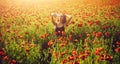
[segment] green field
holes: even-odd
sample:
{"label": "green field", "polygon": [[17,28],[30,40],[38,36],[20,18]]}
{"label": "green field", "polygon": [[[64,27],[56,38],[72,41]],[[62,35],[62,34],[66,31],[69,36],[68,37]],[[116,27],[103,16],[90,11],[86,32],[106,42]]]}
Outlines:
{"label": "green field", "polygon": [[[119,64],[120,62],[120,0],[0,0],[0,64]],[[54,26],[51,21],[51,15],[49,15],[53,12],[55,12],[68,14],[72,16],[72,18],[68,25],[68,26],[65,27],[65,32],[62,33],[62,36],[57,37],[54,30]]]}

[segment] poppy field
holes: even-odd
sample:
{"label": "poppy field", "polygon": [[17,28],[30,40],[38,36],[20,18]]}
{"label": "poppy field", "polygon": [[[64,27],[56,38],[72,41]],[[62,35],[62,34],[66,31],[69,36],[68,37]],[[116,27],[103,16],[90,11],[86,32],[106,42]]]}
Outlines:
{"label": "poppy field", "polygon": [[[0,0],[0,64],[120,64],[120,0]],[[68,14],[72,16],[71,20],[65,28],[65,31],[62,32],[62,36],[56,36],[56,33],[54,29],[54,26],[51,21],[51,16],[50,14],[54,12],[63,13]]]}

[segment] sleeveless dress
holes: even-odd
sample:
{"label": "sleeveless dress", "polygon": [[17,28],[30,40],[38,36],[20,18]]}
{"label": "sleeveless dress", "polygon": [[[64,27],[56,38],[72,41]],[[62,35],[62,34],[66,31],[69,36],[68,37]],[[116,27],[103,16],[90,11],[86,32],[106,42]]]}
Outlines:
{"label": "sleeveless dress", "polygon": [[65,30],[65,27],[64,26],[60,27],[55,26],[55,31],[57,36],[62,36],[62,32],[66,31]]}

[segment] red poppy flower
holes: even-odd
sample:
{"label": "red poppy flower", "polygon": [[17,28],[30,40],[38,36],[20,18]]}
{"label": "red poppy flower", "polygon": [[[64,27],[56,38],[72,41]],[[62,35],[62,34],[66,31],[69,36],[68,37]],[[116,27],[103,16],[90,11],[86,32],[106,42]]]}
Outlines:
{"label": "red poppy flower", "polygon": [[97,34],[96,32],[96,37],[99,38],[102,36],[102,32],[98,32]]}
{"label": "red poppy flower", "polygon": [[105,54],[105,60],[110,61],[112,61],[113,57],[107,54]]}
{"label": "red poppy flower", "polygon": [[56,58],[57,58],[58,54],[57,52],[54,52],[53,56]]}
{"label": "red poppy flower", "polygon": [[4,56],[5,54],[4,49],[3,47],[0,51],[0,56]]}
{"label": "red poppy flower", "polygon": [[71,35],[69,35],[69,40],[72,40],[73,36]]}
{"label": "red poppy flower", "polygon": [[6,55],[3,59],[5,60],[3,61],[8,61],[9,57],[7,56]]}
{"label": "red poppy flower", "polygon": [[17,61],[13,59],[13,60],[10,61],[9,64],[17,64]]}
{"label": "red poppy flower", "polygon": [[104,50],[104,48],[102,47],[98,48],[97,48],[95,52],[96,55],[100,55],[100,52]]}
{"label": "red poppy flower", "polygon": [[77,55],[77,51],[75,50],[73,50],[72,53],[73,56]]}
{"label": "red poppy flower", "polygon": [[61,56],[65,55],[65,52],[61,52],[60,54]]}
{"label": "red poppy flower", "polygon": [[108,37],[109,35],[109,33],[107,32],[105,32],[105,36]]}
{"label": "red poppy flower", "polygon": [[60,36],[58,39],[59,42],[62,42],[63,40],[62,36],[61,38]]}
{"label": "red poppy flower", "polygon": [[66,64],[67,63],[67,59],[64,59],[62,62],[62,64]]}
{"label": "red poppy flower", "polygon": [[79,41],[76,39],[72,41],[75,43]]}
{"label": "red poppy flower", "polygon": [[52,46],[54,42],[52,41],[54,40],[50,40],[48,43],[48,46]]}
{"label": "red poppy flower", "polygon": [[85,60],[85,58],[86,58],[84,54],[82,55],[80,55],[79,58],[83,60]]}
{"label": "red poppy flower", "polygon": [[116,53],[120,52],[120,48],[116,48],[114,49]]}
{"label": "red poppy flower", "polygon": [[72,56],[68,56],[69,61],[70,60],[74,60],[74,57]]}
{"label": "red poppy flower", "polygon": [[44,34],[40,36],[42,37],[41,38],[45,39],[46,38],[50,35],[48,34]]}
{"label": "red poppy flower", "polygon": [[82,25],[84,24],[80,23],[78,25],[79,28],[83,26]]}
{"label": "red poppy flower", "polygon": [[25,49],[27,53],[28,52],[31,50],[28,48]]}
{"label": "red poppy flower", "polygon": [[85,50],[85,55],[88,56],[90,55],[90,51],[89,50]]}
{"label": "red poppy flower", "polygon": [[75,63],[73,64],[80,64],[79,61],[75,61]]}
{"label": "red poppy flower", "polygon": [[118,45],[120,45],[120,42],[119,41],[115,43]]}
{"label": "red poppy flower", "polygon": [[87,42],[88,44],[89,40],[87,38],[84,40],[86,44]]}
{"label": "red poppy flower", "polygon": [[85,35],[88,37],[90,37],[90,34],[88,33]]}
{"label": "red poppy flower", "polygon": [[88,21],[89,25],[91,26],[95,23],[93,21]]}
{"label": "red poppy flower", "polygon": [[64,47],[66,44],[65,43],[61,43],[60,46],[60,47]]}
{"label": "red poppy flower", "polygon": [[101,23],[98,19],[95,23],[98,25],[101,25]]}
{"label": "red poppy flower", "polygon": [[62,36],[65,36],[65,31],[62,31]]}

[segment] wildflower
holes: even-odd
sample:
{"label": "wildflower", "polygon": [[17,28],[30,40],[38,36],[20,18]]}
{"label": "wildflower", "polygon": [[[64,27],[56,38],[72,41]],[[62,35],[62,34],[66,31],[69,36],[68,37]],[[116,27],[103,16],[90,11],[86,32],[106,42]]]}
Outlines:
{"label": "wildflower", "polygon": [[36,44],[31,44],[33,43],[27,45],[30,47],[34,47],[35,45]]}
{"label": "wildflower", "polygon": [[81,55],[85,53],[81,51],[80,54]]}
{"label": "wildflower", "polygon": [[87,48],[87,45],[83,45],[83,48]]}
{"label": "wildflower", "polygon": [[98,32],[97,34],[96,32],[96,37],[99,38],[102,36],[102,32]]}
{"label": "wildflower", "polygon": [[6,29],[5,31],[9,33],[10,33],[10,29]]}
{"label": "wildflower", "polygon": [[69,24],[75,24],[75,22],[73,21]]}
{"label": "wildflower", "polygon": [[10,28],[10,23],[7,23],[6,26],[8,28]]}
{"label": "wildflower", "polygon": [[66,35],[65,34],[65,31],[62,31],[62,36]]}
{"label": "wildflower", "polygon": [[86,34],[88,38],[90,35],[90,34]]}
{"label": "wildflower", "polygon": [[100,55],[100,52],[99,51],[95,51],[96,56],[97,55]]}
{"label": "wildflower", "polygon": [[0,37],[2,37],[2,33],[0,31]]}
{"label": "wildflower", "polygon": [[94,30],[93,35],[96,36],[97,31],[96,33]]}
{"label": "wildflower", "polygon": [[13,33],[16,34],[19,32],[17,30],[13,30]]}
{"label": "wildflower", "polygon": [[89,56],[90,55],[90,51],[89,50],[85,50],[85,56]]}
{"label": "wildflower", "polygon": [[113,57],[107,54],[105,54],[105,60],[110,61],[112,61]]}
{"label": "wildflower", "polygon": [[48,43],[48,46],[52,46],[54,42],[52,41],[54,40],[50,40]]}
{"label": "wildflower", "polygon": [[101,24],[101,23],[98,19],[95,23],[100,26]]}
{"label": "wildflower", "polygon": [[24,37],[20,35],[17,37],[21,39]]}
{"label": "wildflower", "polygon": [[77,40],[76,38],[73,42],[75,43],[79,41]]}
{"label": "wildflower", "polygon": [[73,36],[71,35],[69,35],[69,40],[72,40]]}
{"label": "wildflower", "polygon": [[61,38],[60,36],[58,39],[59,42],[62,42],[63,40],[62,36]]}
{"label": "wildflower", "polygon": [[94,24],[93,21],[88,21],[89,25],[92,26]]}
{"label": "wildflower", "polygon": [[74,57],[72,56],[68,56],[69,61],[70,60],[74,60]]}
{"label": "wildflower", "polygon": [[109,33],[107,32],[105,32],[105,36],[108,37],[109,35]]}
{"label": "wildflower", "polygon": [[79,37],[82,38],[82,35],[80,33]]}
{"label": "wildflower", "polygon": [[65,55],[65,52],[61,52],[60,54],[61,56]]}
{"label": "wildflower", "polygon": [[83,54],[84,55],[80,55],[79,58],[83,60],[85,60],[85,55]]}
{"label": "wildflower", "polygon": [[28,35],[28,32],[25,32],[25,35]]}
{"label": "wildflower", "polygon": [[[68,44],[68,41],[65,41],[62,43],[67,44]],[[66,38],[65,40],[67,40]]]}
{"label": "wildflower", "polygon": [[8,61],[9,57],[8,56],[4,56],[3,60],[4,58],[4,61]]}
{"label": "wildflower", "polygon": [[4,48],[0,49],[0,56],[4,56],[5,55]]}
{"label": "wildflower", "polygon": [[65,43],[60,44],[60,47],[64,47],[65,45]]}
{"label": "wildflower", "polygon": [[104,26],[103,24],[102,29],[104,29],[104,30],[108,28],[105,24]]}
{"label": "wildflower", "polygon": [[75,50],[73,50],[72,53],[73,56],[77,55],[77,51]]}
{"label": "wildflower", "polygon": [[82,25],[84,24],[80,23],[78,25],[79,28],[83,26]]}
{"label": "wildflower", "polygon": [[9,64],[17,64],[17,61],[13,59],[13,60],[10,61]]}
{"label": "wildflower", "polygon": [[48,37],[50,35],[48,34],[44,34],[40,36],[42,37],[40,38],[44,39]]}
{"label": "wildflower", "polygon": [[28,48],[25,49],[27,53],[28,52],[31,50]]}
{"label": "wildflower", "polygon": [[95,52],[96,55],[100,55],[100,52],[104,50],[104,48],[102,47],[98,48],[97,48]]}
{"label": "wildflower", "polygon": [[62,62],[62,64],[66,64],[67,63],[67,59],[65,58]]}
{"label": "wildflower", "polygon": [[103,60],[104,60],[104,56],[101,55],[97,60],[99,62]]}
{"label": "wildflower", "polygon": [[53,52],[53,50],[49,50],[49,53],[52,54]]}
{"label": "wildflower", "polygon": [[66,50],[65,53],[68,53],[69,51],[70,50]]}
{"label": "wildflower", "polygon": [[57,52],[54,52],[53,56],[56,58],[57,58],[58,54]]}
{"label": "wildflower", "polygon": [[84,23],[84,26],[87,26],[87,23]]}
{"label": "wildflower", "polygon": [[87,42],[88,44],[89,40],[87,38],[84,40],[86,44]]}
{"label": "wildflower", "polygon": [[75,61],[75,63],[73,64],[80,64],[79,61]]}
{"label": "wildflower", "polygon": [[116,48],[114,49],[116,53],[120,52],[120,48]]}
{"label": "wildflower", "polygon": [[95,44],[98,42],[95,40],[94,39],[92,43]]}
{"label": "wildflower", "polygon": [[19,46],[22,48],[24,48],[24,45]]}
{"label": "wildflower", "polygon": [[120,45],[120,42],[119,41],[115,43],[118,45]]}

